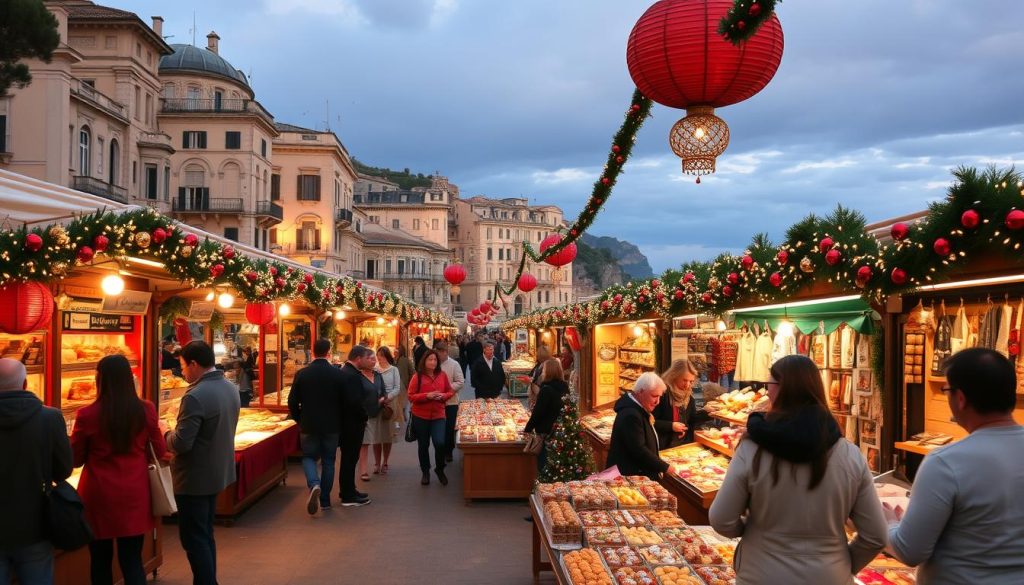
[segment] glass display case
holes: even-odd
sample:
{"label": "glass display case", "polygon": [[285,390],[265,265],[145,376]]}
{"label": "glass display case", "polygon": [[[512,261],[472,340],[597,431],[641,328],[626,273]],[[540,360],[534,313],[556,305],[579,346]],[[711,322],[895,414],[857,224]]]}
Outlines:
{"label": "glass display case", "polygon": [[[266,363],[270,366],[265,373],[268,377],[270,372],[280,372],[280,391],[272,391],[263,395],[263,407],[286,407],[291,387],[295,374],[312,360],[312,324],[309,318],[298,316],[281,320],[278,334],[264,336],[267,354]],[[271,353],[272,349],[279,347],[279,352]]]}
{"label": "glass display case", "polygon": [[[396,322],[386,320],[382,317],[378,317],[365,320],[356,327],[356,341],[360,344],[376,350],[385,345],[393,348],[397,347],[398,341],[398,327]],[[424,336],[425,341],[428,338]]]}
{"label": "glass display case", "polygon": [[637,379],[645,372],[657,371],[657,363],[653,336],[657,334],[654,321],[641,321],[631,323],[598,325],[595,329],[595,338],[596,364],[593,405],[596,409],[611,404],[623,393],[631,391]]}
{"label": "glass display case", "polygon": [[26,366],[28,390],[44,401],[46,400],[45,393],[45,385],[46,348],[47,334],[43,330],[22,335],[13,335],[0,333],[0,358],[8,358],[20,361]]}

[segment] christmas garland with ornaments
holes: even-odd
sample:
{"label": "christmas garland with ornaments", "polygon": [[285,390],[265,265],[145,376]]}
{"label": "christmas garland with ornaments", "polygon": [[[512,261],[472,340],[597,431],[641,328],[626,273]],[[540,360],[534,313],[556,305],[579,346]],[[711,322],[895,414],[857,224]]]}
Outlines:
{"label": "christmas garland with ornaments", "polygon": [[332,277],[319,272],[309,272],[280,261],[249,257],[229,245],[199,237],[151,208],[118,212],[102,210],[76,218],[66,225],[56,224],[28,229],[0,231],[0,289],[8,289],[29,282],[47,283],[64,279],[74,268],[131,256],[162,262],[170,275],[193,288],[230,287],[251,304],[267,304],[280,301],[303,301],[323,311],[348,303],[361,310],[396,317],[406,321],[456,326],[451,317],[419,306],[392,292],[372,290],[350,277]]}
{"label": "christmas garland with ornaments", "polygon": [[732,9],[719,21],[718,32],[727,40],[737,45],[754,35],[760,26],[771,17],[775,10],[775,6],[779,0],[734,0]]}
{"label": "christmas garland with ornaments", "polygon": [[926,215],[910,223],[895,223],[880,239],[868,232],[863,214],[841,206],[824,218],[811,214],[788,229],[784,243],[774,246],[764,234],[757,234],[742,255],[723,254],[711,262],[689,262],[677,270],[668,270],[658,278],[609,287],[596,300],[536,311],[504,322],[503,329],[548,327],[558,325],[588,326],[618,318],[634,319],[653,314],[667,317],[698,313],[720,315],[738,306],[752,306],[786,300],[817,283],[827,282],[838,291],[857,292],[870,302],[879,301],[889,295],[909,292],[921,286],[948,281],[955,269],[976,254],[1005,253],[1009,261],[1024,262],[1024,183],[1019,172],[992,167],[983,171],[963,166],[953,172],[955,180],[944,200],[930,204]]}

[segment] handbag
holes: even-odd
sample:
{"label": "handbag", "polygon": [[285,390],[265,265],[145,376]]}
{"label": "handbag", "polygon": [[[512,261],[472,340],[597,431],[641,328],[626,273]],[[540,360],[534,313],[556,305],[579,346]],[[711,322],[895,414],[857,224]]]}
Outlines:
{"label": "handbag", "polygon": [[[405,442],[414,442],[418,440],[413,426],[413,421],[414,415],[412,415],[410,410],[410,414],[407,420],[405,432]],[[417,374],[417,395],[422,388],[422,377]]]}
{"label": "handbag", "polygon": [[173,483],[170,468],[159,461],[155,454],[152,443],[148,443],[149,453],[153,457],[147,468],[151,497],[151,508],[153,515],[158,517],[169,516],[177,512],[176,502],[173,491]]}
{"label": "handbag", "polygon": [[380,415],[383,420],[391,420],[394,416],[394,410],[389,401],[381,406]]}
{"label": "handbag", "polygon": [[543,447],[546,435],[534,432],[525,433],[525,441],[526,441],[523,452],[529,454],[538,455]]}
{"label": "handbag", "polygon": [[62,481],[54,485],[47,485],[45,491],[47,499],[45,507],[45,524],[48,538],[55,548],[67,551],[72,551],[84,547],[94,539],[94,534],[84,515],[84,506],[76,490],[66,481]]}

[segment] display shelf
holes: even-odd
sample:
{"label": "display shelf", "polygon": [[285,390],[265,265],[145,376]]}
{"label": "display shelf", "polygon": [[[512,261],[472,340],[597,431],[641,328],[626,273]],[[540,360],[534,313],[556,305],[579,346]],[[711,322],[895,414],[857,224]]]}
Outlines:
{"label": "display shelf", "polygon": [[918,441],[903,441],[894,443],[894,447],[897,449],[912,453],[923,455],[927,455],[938,448],[947,446],[956,441],[951,441],[945,445],[931,445],[923,444]]}
{"label": "display shelf", "polygon": [[733,449],[723,442],[709,437],[700,431],[695,431],[695,441],[700,444],[719,452],[731,458],[734,457],[734,453]]}
{"label": "display shelf", "polygon": [[635,352],[650,353],[652,350],[648,348],[637,348],[621,346],[619,348],[620,351],[630,351]]}
{"label": "display shelf", "polygon": [[724,421],[734,425],[741,426],[745,427],[747,422],[746,418],[741,419],[733,417],[730,417],[716,413],[709,412],[708,414],[712,417],[716,419]]}
{"label": "display shelf", "polygon": [[619,364],[629,365],[653,369],[656,367],[652,364],[646,364],[637,362],[633,362],[625,360],[618,360]]}
{"label": "display shelf", "polygon": [[32,365],[26,366],[26,374],[41,374],[45,372],[45,367],[41,364],[37,365]]}
{"label": "display shelf", "polygon": [[[62,372],[74,372],[93,371],[98,367],[99,360],[91,362],[79,362],[68,364],[62,364],[61,369]],[[139,366],[139,361],[136,359],[129,359],[130,366],[134,368]]]}

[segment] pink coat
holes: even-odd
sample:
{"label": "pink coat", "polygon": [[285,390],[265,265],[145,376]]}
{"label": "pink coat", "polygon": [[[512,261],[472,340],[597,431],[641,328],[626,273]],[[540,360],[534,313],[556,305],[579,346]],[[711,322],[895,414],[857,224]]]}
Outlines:
{"label": "pink coat", "polygon": [[100,409],[97,402],[79,410],[71,438],[75,467],[84,465],[78,489],[84,505],[86,518],[98,539],[103,539],[139,535],[153,528],[154,520],[151,510],[150,491],[147,469],[149,461],[147,444],[151,442],[158,458],[166,453],[165,441],[159,430],[156,409],[151,402],[143,401],[147,425],[137,435],[128,453],[114,453],[112,445],[100,430]]}

